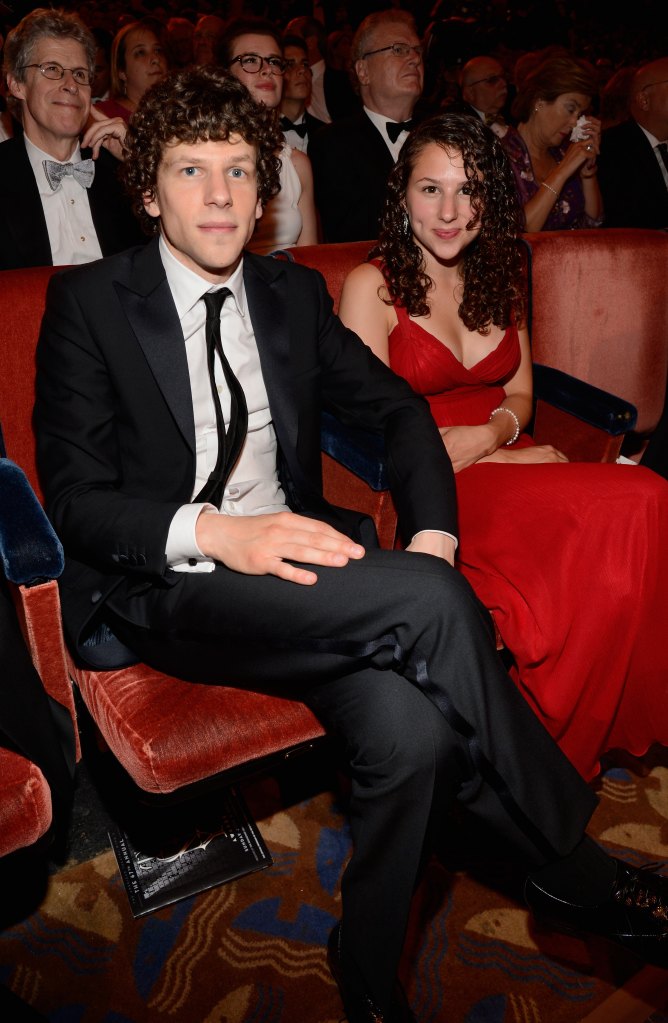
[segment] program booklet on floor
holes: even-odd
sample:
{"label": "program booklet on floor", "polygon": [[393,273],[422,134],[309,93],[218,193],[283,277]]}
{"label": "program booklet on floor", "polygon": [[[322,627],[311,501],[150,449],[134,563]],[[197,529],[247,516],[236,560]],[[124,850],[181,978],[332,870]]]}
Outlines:
{"label": "program booklet on floor", "polygon": [[114,824],[109,830],[109,835],[130,902],[133,916],[138,917],[225,882],[270,866],[272,859],[239,791],[233,787],[216,794],[211,803],[211,811],[206,822],[200,822],[186,835],[164,843],[158,853],[147,854],[136,848],[127,833]]}

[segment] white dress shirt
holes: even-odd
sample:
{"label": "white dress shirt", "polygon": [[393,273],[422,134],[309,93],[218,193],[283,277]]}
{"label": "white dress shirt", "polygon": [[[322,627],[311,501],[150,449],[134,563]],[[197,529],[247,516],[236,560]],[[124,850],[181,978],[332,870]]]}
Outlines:
{"label": "white dress shirt", "polygon": [[388,121],[393,122],[393,119],[370,110],[365,105],[363,108],[366,114],[380,133],[388,148],[395,163],[396,162],[402,147],[409,133],[405,130],[401,131],[396,141],[391,141],[388,135],[386,126]]}
{"label": "white dress shirt", "polygon": [[50,160],[56,163],[75,163],[81,160],[80,146],[77,142],[68,160],[58,161],[32,143],[28,137],[24,136],[27,154],[35,177],[44,213],[54,266],[82,264],[101,258],[102,253],[93,222],[87,190],[71,175],[64,175],[59,186],[54,192],[49,184],[43,166],[43,160]]}
{"label": "white dress shirt", "polygon": [[[248,432],[239,458],[226,484],[220,513],[230,515],[256,515],[287,510],[286,501],[277,475],[277,443],[244,288],[243,261],[225,284],[232,294],[226,299],[221,312],[221,334],[226,356],[245,393],[248,410]],[[184,336],[194,413],[196,445],[196,474],[193,497],[202,489],[215,465],[218,447],[215,411],[208,374],[205,331],[206,309],[201,297],[207,292],[217,289],[178,261],[161,238],[159,244],[161,256]],[[213,571],[216,562],[203,556],[196,543],[195,527],[198,516],[206,508],[214,510],[211,505],[198,503],[181,506],[172,520],[166,546],[167,563],[176,571]],[[226,427],[229,423],[230,395],[220,363],[216,358],[216,376]]]}
{"label": "white dress shirt", "polygon": [[[308,142],[308,134],[305,134],[303,138],[294,130],[290,129],[282,132],[287,143],[291,148],[307,154]],[[292,123],[299,125],[305,123],[305,112]]]}

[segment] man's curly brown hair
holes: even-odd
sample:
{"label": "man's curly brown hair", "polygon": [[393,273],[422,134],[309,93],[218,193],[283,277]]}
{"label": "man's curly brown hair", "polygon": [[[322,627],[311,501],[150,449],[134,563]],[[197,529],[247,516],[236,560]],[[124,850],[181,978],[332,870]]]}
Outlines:
{"label": "man's curly brown hair", "polygon": [[227,140],[232,135],[239,136],[256,149],[258,197],[264,206],[279,190],[280,161],[276,154],[283,142],[283,136],[275,125],[273,113],[253,99],[244,85],[224,71],[213,67],[200,67],[183,71],[167,77],[145,93],[131,119],[125,141],[126,156],[121,172],[125,187],[133,203],[133,208],[146,232],[152,234],[159,230],[159,218],[151,217],[145,209],[145,201],[154,200],[159,166],[166,147],[172,144]]}
{"label": "man's curly brown hair", "polygon": [[521,212],[510,165],[495,135],[476,116],[445,114],[430,118],[413,130],[404,144],[389,180],[378,243],[369,258],[382,258],[390,301],[398,302],[413,316],[429,316],[428,293],[432,285],[421,250],[414,238],[408,219],[405,202],[408,183],[419,156],[427,146],[434,144],[461,154],[467,178],[471,185],[471,202],[473,217],[468,226],[480,225],[480,232],[466,250],[459,270],[463,284],[463,295],[458,314],[469,330],[487,334],[492,324],[504,329],[512,322],[523,323],[525,303],[524,265],[518,241],[521,228]]}

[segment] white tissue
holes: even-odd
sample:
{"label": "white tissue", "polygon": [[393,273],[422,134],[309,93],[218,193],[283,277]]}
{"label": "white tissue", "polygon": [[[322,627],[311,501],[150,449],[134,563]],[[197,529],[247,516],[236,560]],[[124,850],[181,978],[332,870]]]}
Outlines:
{"label": "white tissue", "polygon": [[587,123],[587,118],[583,113],[579,118],[570,135],[570,140],[574,142],[580,141],[588,137],[588,132],[583,129]]}

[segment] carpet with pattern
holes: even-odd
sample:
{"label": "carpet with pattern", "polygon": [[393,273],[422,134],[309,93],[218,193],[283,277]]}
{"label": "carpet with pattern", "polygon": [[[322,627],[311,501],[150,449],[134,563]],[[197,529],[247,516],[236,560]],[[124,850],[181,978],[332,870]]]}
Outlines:
{"label": "carpet with pattern", "polygon": [[[324,949],[328,933],[339,915],[339,881],[351,844],[340,798],[329,789],[290,803],[272,776],[244,786],[244,794],[274,859],[273,866],[172,905],[143,918],[134,920],[112,851],[54,874],[38,910],[0,933],[0,984],[37,1012],[51,1023],[337,1023],[344,1013],[327,968]],[[469,845],[454,816],[437,856],[432,857],[416,896],[402,970],[419,1023],[668,1023],[668,970],[646,967],[599,941],[565,937],[537,926],[519,901],[511,866],[497,863],[488,843]],[[668,753],[659,751],[641,761],[619,761],[599,779],[600,802],[590,831],[612,851],[638,864],[668,860]],[[2,1018],[7,1023],[25,1018],[9,1009]]]}

